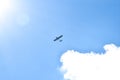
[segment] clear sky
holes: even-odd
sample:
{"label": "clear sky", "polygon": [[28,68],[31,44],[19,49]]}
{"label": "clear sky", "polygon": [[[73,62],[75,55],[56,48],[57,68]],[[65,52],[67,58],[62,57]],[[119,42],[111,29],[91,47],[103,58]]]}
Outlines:
{"label": "clear sky", "polygon": [[[0,0],[0,80],[60,80],[62,79],[62,75],[60,73],[58,69],[61,64],[60,61],[60,57],[65,51],[70,50],[76,50],[82,52],[86,52],[93,51],[101,53],[99,52],[104,52],[103,46],[109,43],[113,43],[119,46],[120,44],[120,1],[118,0]],[[53,39],[57,36],[61,35],[62,34],[63,36],[63,41],[61,42],[54,42]]]}

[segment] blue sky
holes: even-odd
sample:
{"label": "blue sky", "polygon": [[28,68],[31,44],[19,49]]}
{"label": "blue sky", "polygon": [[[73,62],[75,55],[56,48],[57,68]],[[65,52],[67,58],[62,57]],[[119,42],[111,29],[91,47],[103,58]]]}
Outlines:
{"label": "blue sky", "polygon": [[[120,45],[119,41],[120,29],[120,1],[118,0],[84,0],[29,0],[20,0],[22,1],[17,0],[15,1],[13,0],[14,5],[15,9],[14,11],[9,11],[10,15],[6,13],[7,16],[6,16],[4,24],[0,23],[0,27],[2,27],[0,34],[0,80],[60,80],[62,79],[62,75],[60,73],[57,68],[61,65],[60,61],[60,57],[65,51],[73,49],[82,52],[93,51],[98,52],[102,52],[104,51],[103,47],[104,45],[109,43],[113,43],[119,46]],[[64,37],[63,38],[63,42],[53,42],[53,39],[57,36],[61,35],[61,33]],[[22,16],[25,15],[26,17]]]}

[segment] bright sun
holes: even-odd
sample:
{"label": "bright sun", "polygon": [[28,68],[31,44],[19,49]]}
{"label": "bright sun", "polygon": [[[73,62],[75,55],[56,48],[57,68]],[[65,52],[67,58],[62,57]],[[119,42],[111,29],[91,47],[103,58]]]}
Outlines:
{"label": "bright sun", "polygon": [[12,0],[0,0],[0,21],[3,21],[4,19],[7,15],[8,13],[9,15],[10,10],[11,12],[13,7]]}

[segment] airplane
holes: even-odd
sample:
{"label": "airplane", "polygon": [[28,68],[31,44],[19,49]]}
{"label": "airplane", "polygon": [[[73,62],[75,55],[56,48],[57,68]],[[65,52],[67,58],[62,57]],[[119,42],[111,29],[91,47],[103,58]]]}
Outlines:
{"label": "airplane", "polygon": [[61,42],[63,41],[61,40],[59,40],[59,39],[63,37],[63,35],[61,35],[57,37],[52,41],[57,41],[58,40]]}

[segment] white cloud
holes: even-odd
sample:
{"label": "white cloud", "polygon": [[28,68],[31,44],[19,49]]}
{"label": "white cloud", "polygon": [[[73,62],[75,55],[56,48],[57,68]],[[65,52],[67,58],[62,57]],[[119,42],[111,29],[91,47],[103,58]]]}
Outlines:
{"label": "white cloud", "polygon": [[62,55],[60,61],[62,62],[62,66],[60,67],[60,71],[62,72],[64,76],[64,80],[120,80],[120,47],[118,47],[113,44],[109,44],[104,46],[105,52],[104,54],[97,53],[93,52],[87,53],[81,53],[73,50],[69,50]]}

